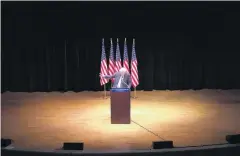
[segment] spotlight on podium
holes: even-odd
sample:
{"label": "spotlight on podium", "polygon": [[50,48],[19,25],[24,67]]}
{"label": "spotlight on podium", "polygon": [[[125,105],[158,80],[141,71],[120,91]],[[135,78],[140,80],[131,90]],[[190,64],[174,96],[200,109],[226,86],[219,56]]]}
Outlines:
{"label": "spotlight on podium", "polygon": [[155,149],[162,149],[169,148],[173,148],[173,141],[156,141],[158,142],[153,142],[152,144],[152,148]]}
{"label": "spotlight on podium", "polygon": [[64,142],[63,145],[62,149],[65,150],[83,150],[84,146],[84,143],[70,142]]}

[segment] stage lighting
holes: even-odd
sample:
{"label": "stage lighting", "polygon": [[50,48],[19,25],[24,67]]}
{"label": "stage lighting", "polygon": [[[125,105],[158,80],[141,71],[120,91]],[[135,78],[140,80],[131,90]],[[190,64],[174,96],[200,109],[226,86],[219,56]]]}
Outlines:
{"label": "stage lighting", "polygon": [[12,140],[11,139],[7,139],[1,138],[1,147],[4,148],[12,144]]}
{"label": "stage lighting", "polygon": [[236,144],[240,143],[240,134],[235,134],[237,135],[227,135],[226,137],[226,141],[231,144]]}
{"label": "stage lighting", "polygon": [[173,141],[159,141],[157,142],[153,142],[152,144],[152,148],[155,149],[160,149],[169,148],[173,148]]}
{"label": "stage lighting", "polygon": [[66,142],[63,144],[63,148],[61,149],[66,150],[83,150],[84,146],[84,143],[78,143],[74,142],[76,143],[72,142]]}

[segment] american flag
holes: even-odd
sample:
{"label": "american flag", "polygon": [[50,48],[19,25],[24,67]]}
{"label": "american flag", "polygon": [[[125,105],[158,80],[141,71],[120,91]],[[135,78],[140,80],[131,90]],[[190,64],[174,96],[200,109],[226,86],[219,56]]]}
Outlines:
{"label": "american flag", "polygon": [[[107,75],[108,71],[107,66],[107,61],[105,52],[104,39],[102,39],[102,50],[101,61],[100,74],[103,75]],[[102,78],[100,78],[100,82],[101,86],[107,83],[108,81],[108,79]]]}
{"label": "american flag", "polygon": [[125,37],[124,48],[124,56],[123,63],[123,67],[127,69],[128,73],[129,71],[129,62],[128,55],[127,46],[126,39]]}
{"label": "american flag", "polygon": [[135,49],[135,39],[133,39],[132,51],[131,66],[131,77],[132,85],[135,89],[136,87],[139,83],[138,74],[138,70],[137,65],[138,65]]}
{"label": "american flag", "polygon": [[[109,68],[108,72],[109,70],[109,75],[113,75],[115,72],[115,64],[114,57],[113,46],[112,37],[111,40],[111,45],[110,50],[109,63],[108,70]],[[112,81],[113,83],[113,78]]]}
{"label": "american flag", "polygon": [[119,44],[118,40],[117,38],[117,42],[116,53],[116,58],[115,65],[116,63],[115,68],[115,70],[116,72],[120,70],[120,68],[122,68],[121,58]]}

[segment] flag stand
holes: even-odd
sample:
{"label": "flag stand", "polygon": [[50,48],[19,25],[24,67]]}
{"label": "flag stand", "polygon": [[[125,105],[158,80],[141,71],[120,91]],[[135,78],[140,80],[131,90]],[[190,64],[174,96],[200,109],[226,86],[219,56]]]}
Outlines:
{"label": "flag stand", "polygon": [[134,89],[134,94],[133,98],[136,99],[137,98],[136,93],[136,86]]}
{"label": "flag stand", "polygon": [[[111,90],[110,88],[109,95],[110,100],[111,98]],[[111,89],[113,85],[113,84],[112,80],[111,83]]]}
{"label": "flag stand", "polygon": [[[111,100],[111,89],[109,91],[109,97]],[[112,89],[113,84],[111,80],[111,87]]]}
{"label": "flag stand", "polygon": [[107,99],[106,92],[106,85],[104,83],[104,99]]}

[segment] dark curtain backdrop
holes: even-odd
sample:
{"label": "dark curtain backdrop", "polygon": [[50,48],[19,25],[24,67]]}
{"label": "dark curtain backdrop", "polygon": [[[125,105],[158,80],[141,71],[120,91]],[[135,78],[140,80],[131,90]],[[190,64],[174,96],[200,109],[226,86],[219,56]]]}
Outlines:
{"label": "dark curtain backdrop", "polygon": [[240,88],[240,9],[240,2],[2,2],[2,28],[1,67],[2,75],[1,86],[2,92],[9,91],[25,92],[46,91],[64,91],[103,90],[99,81],[101,46],[101,39],[105,38],[106,55],[109,56],[110,38],[114,39],[114,50],[116,46],[116,38],[120,39],[121,54],[123,57],[123,48],[124,38],[127,38],[129,57],[131,59],[132,39],[136,38],[136,52],[139,64],[138,68],[140,84],[136,89],[143,90],[175,90],[192,89],[215,88],[219,89]]}

